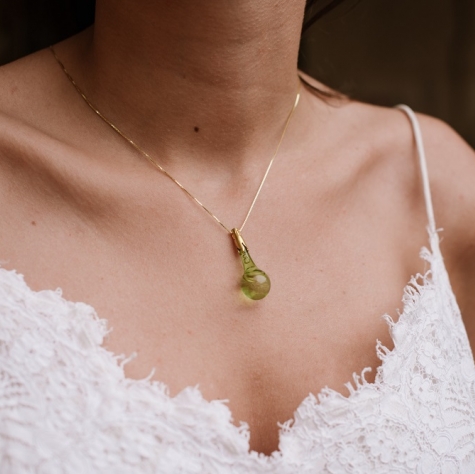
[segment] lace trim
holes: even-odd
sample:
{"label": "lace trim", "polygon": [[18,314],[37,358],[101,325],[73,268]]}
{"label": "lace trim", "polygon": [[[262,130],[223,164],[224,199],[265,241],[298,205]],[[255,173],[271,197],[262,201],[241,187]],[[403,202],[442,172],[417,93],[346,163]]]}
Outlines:
{"label": "lace trim", "polygon": [[[191,412],[204,424],[212,422],[210,428],[214,433],[216,446],[224,446],[239,458],[239,463],[264,467],[274,466],[285,458],[290,463],[309,456],[308,448],[318,437],[321,444],[321,427],[327,427],[332,433],[339,423],[348,428],[349,415],[365,420],[365,413],[354,412],[353,407],[376,406],[380,405],[379,396],[399,391],[401,386],[410,385],[410,379],[422,374],[405,373],[401,366],[402,354],[410,354],[417,334],[411,334],[412,327],[421,319],[441,317],[437,314],[427,314],[426,303],[435,298],[440,300],[438,306],[443,309],[445,299],[449,300],[451,319],[442,321],[456,340],[459,354],[450,354],[453,360],[460,354],[465,380],[473,382],[470,386],[472,403],[470,415],[465,413],[469,420],[473,418],[475,427],[474,385],[475,368],[468,340],[440,253],[437,235],[430,234],[432,253],[426,248],[421,249],[421,257],[430,263],[430,269],[423,275],[414,275],[404,289],[403,310],[396,323],[387,315],[383,316],[387,322],[395,349],[389,350],[377,340],[376,351],[382,363],[377,369],[375,383],[366,382],[365,375],[371,368],[364,368],[360,374],[354,374],[353,381],[346,384],[350,395],[346,396],[325,386],[317,395],[309,394],[298,407],[293,418],[280,425],[280,437],[279,450],[268,457],[249,451],[249,427],[243,421],[239,427],[234,426],[231,411],[224,400],[206,401],[197,387],[187,387],[175,397],[170,397],[168,388],[164,383],[151,380],[153,373],[141,381],[125,377],[123,368],[130,358],[112,353],[101,345],[105,336],[109,332],[106,320],[99,318],[93,307],[84,303],[76,303],[65,300],[61,294],[61,290],[46,290],[35,292],[29,288],[22,275],[13,270],[0,269],[6,277],[0,286],[0,302],[8,296],[16,295],[17,299],[9,303],[13,306],[25,307],[22,316],[28,319],[37,318],[38,314],[30,315],[24,301],[27,294],[32,306],[41,301],[41,316],[47,318],[59,315],[66,317],[63,327],[53,326],[54,337],[71,330],[71,315],[85,361],[101,359],[108,376],[137,394],[147,392],[157,405],[157,400],[168,407],[175,406],[173,411],[180,421],[186,422],[186,414]],[[12,398],[1,386],[14,391],[13,398],[22,395],[13,390],[15,374],[1,371],[4,383],[0,383],[0,401]],[[11,335],[8,319],[2,323],[0,337],[0,350]],[[467,460],[474,452],[465,446],[475,443],[475,428],[467,435],[467,443],[461,445]],[[435,374],[425,374],[420,384],[436,380]],[[347,472],[340,470],[332,471],[328,460],[320,472]],[[28,363],[42,364],[41,358],[30,357]],[[457,387],[467,397],[467,388]],[[330,441],[336,446],[339,441],[333,437]],[[30,370],[33,374],[37,368],[30,366]],[[181,409],[184,414],[178,417]],[[407,379],[402,383],[403,375]]]}

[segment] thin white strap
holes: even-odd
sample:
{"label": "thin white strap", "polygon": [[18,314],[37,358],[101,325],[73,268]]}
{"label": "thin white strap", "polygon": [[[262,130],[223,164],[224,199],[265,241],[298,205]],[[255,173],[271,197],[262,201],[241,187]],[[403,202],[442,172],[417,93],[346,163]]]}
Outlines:
{"label": "thin white strap", "polygon": [[426,208],[430,232],[435,234],[436,228],[433,207],[430,187],[425,153],[421,130],[420,127],[419,122],[415,114],[411,108],[402,104],[396,107],[400,109],[406,113],[411,123],[418,153],[422,179]]}

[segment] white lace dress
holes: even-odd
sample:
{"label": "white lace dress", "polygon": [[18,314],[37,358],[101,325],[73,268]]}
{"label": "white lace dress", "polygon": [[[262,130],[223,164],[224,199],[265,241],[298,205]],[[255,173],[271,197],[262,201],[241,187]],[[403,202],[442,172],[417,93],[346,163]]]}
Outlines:
{"label": "white lace dress", "polygon": [[291,419],[281,426],[279,449],[269,457],[249,451],[249,432],[247,425],[233,426],[229,409],[223,401],[205,401],[197,388],[189,387],[172,399],[163,384],[146,379],[138,381],[125,378],[120,358],[100,346],[107,332],[106,321],[98,318],[93,308],[87,305],[63,300],[60,290],[33,292],[17,272],[0,269],[0,473],[5,474],[41,473],[47,474],[250,473],[475,473],[475,367],[466,332],[444,266],[434,222],[424,152],[415,115],[405,108],[413,124],[418,147],[429,219],[430,249],[422,249],[422,257],[431,264],[427,275],[414,277],[404,290],[404,308],[397,323],[387,319],[395,347],[391,352],[378,343],[376,348],[382,361],[374,383],[366,383],[363,373],[348,384],[348,398],[328,388],[304,399]]}

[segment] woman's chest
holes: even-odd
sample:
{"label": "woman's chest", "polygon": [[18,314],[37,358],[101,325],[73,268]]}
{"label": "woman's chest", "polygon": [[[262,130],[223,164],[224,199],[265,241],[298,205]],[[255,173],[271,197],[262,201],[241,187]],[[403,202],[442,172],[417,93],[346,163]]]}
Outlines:
{"label": "woman's chest", "polygon": [[401,230],[407,221],[400,209],[387,220],[387,203],[379,202],[367,213],[367,197],[347,195],[343,200],[329,191],[318,199],[309,180],[299,191],[299,207],[284,186],[262,197],[243,233],[254,262],[270,276],[271,291],[263,301],[249,301],[240,293],[239,284],[243,270],[231,237],[187,201],[167,201],[167,193],[148,207],[136,196],[131,204],[121,198],[118,207],[101,200],[87,219],[78,219],[75,214],[61,214],[48,203],[42,213],[33,207],[25,207],[1,244],[9,261],[7,268],[14,268],[26,275],[27,282],[35,289],[62,287],[66,299],[91,304],[112,329],[105,341],[105,346],[117,354],[129,355],[136,352],[139,356],[125,366],[126,375],[135,379],[146,377],[154,367],[154,378],[167,384],[174,395],[187,386],[199,385],[206,399],[228,399],[236,423],[247,421],[252,429],[251,447],[268,453],[277,447],[277,423],[290,419],[297,406],[310,392],[317,393],[326,386],[345,392],[344,384],[365,367],[375,368],[381,363],[376,354],[376,339],[392,347],[387,325],[380,317],[387,312],[396,317],[396,309],[401,307],[402,291],[411,274],[424,270],[425,265],[418,257],[419,248],[427,241],[422,225],[409,241]]}
{"label": "woman's chest", "polygon": [[[376,339],[392,347],[387,325],[380,316],[401,306],[402,290],[409,277],[403,264],[374,240],[354,248],[340,238],[337,245],[329,237],[321,239],[320,245],[312,245],[309,238],[298,240],[297,234],[284,238],[269,238],[265,244],[250,227],[248,243],[255,262],[269,274],[272,284],[269,297],[257,302],[247,300],[240,294],[239,285],[242,269],[230,239],[224,243],[198,231],[190,239],[182,239],[179,234],[145,245],[102,245],[101,240],[73,238],[55,246],[48,265],[41,265],[33,253],[24,252],[18,268],[36,289],[62,287],[66,298],[91,304],[112,329],[103,345],[113,352],[127,356],[135,352],[139,356],[125,366],[125,375],[134,379],[144,378],[155,368],[153,378],[166,383],[173,395],[186,387],[198,385],[206,400],[227,399],[235,422],[249,422],[252,449],[268,453],[278,448],[278,423],[290,419],[302,400],[310,393],[318,393],[325,385],[345,394],[344,384],[365,367],[377,368],[381,363],[376,354]],[[371,251],[380,258],[371,258]],[[374,372],[366,377],[372,381]]]}
{"label": "woman's chest", "polygon": [[[473,387],[475,371],[461,321],[443,273],[440,259],[431,264],[435,280],[427,278],[406,287],[404,310],[398,323],[390,326],[395,348],[391,353],[383,345],[377,345],[382,364],[375,384],[368,383],[367,372],[355,377],[346,399],[331,389],[322,390],[317,397],[306,396],[297,402],[295,414],[289,418],[273,444],[269,431],[233,427],[228,410],[219,403],[206,403],[196,388],[188,388],[175,398],[170,398],[162,385],[124,378],[121,359],[101,347],[106,327],[95,318],[91,306],[65,301],[54,291],[36,293],[28,289],[16,274],[0,269],[0,310],[2,317],[0,364],[2,381],[0,418],[8,444],[0,447],[6,459],[34,459],[49,470],[59,462],[66,471],[75,465],[75,472],[100,472],[100,466],[114,467],[117,472],[174,472],[178,469],[184,472],[223,472],[232,464],[234,472],[313,472],[344,472],[351,466],[354,472],[389,472],[396,467],[401,472],[442,467],[450,472],[466,472],[473,463],[473,424],[474,416]],[[272,408],[286,389],[278,386],[274,394],[267,385],[268,407]],[[267,452],[279,445],[279,452],[268,459],[249,452],[249,433],[251,447]],[[255,443],[255,434],[264,436]]]}

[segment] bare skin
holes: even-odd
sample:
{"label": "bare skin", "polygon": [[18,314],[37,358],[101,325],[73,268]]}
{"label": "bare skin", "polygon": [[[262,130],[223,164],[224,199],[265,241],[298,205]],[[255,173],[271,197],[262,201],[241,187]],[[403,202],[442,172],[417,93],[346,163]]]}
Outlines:
{"label": "bare skin", "polygon": [[[116,353],[139,353],[124,369],[129,378],[143,378],[155,367],[154,378],[168,384],[172,396],[187,386],[199,384],[205,399],[228,399],[235,422],[249,422],[252,449],[268,454],[278,448],[278,423],[290,419],[303,398],[328,386],[341,391],[354,372],[380,365],[375,350],[376,338],[393,347],[383,313],[396,317],[404,286],[412,275],[427,268],[417,254],[427,243],[426,218],[419,172],[410,125],[403,113],[344,100],[322,101],[306,88],[263,192],[243,233],[256,261],[272,278],[270,296],[254,305],[241,300],[236,288],[241,270],[231,238],[173,184],[151,166],[91,112],[66,79],[48,50],[40,52],[0,69],[0,221],[0,258],[4,268],[19,270],[34,290],[61,287],[67,299],[88,302],[114,329],[104,345]],[[297,89],[296,61],[304,1],[242,1],[231,7],[215,0],[170,2],[98,0],[97,26],[57,46],[58,55],[99,109],[147,150],[229,226],[240,225],[277,142]],[[475,344],[475,187],[475,157],[473,151],[443,123],[421,115],[438,227],[444,227],[442,249],[473,348]]]}

